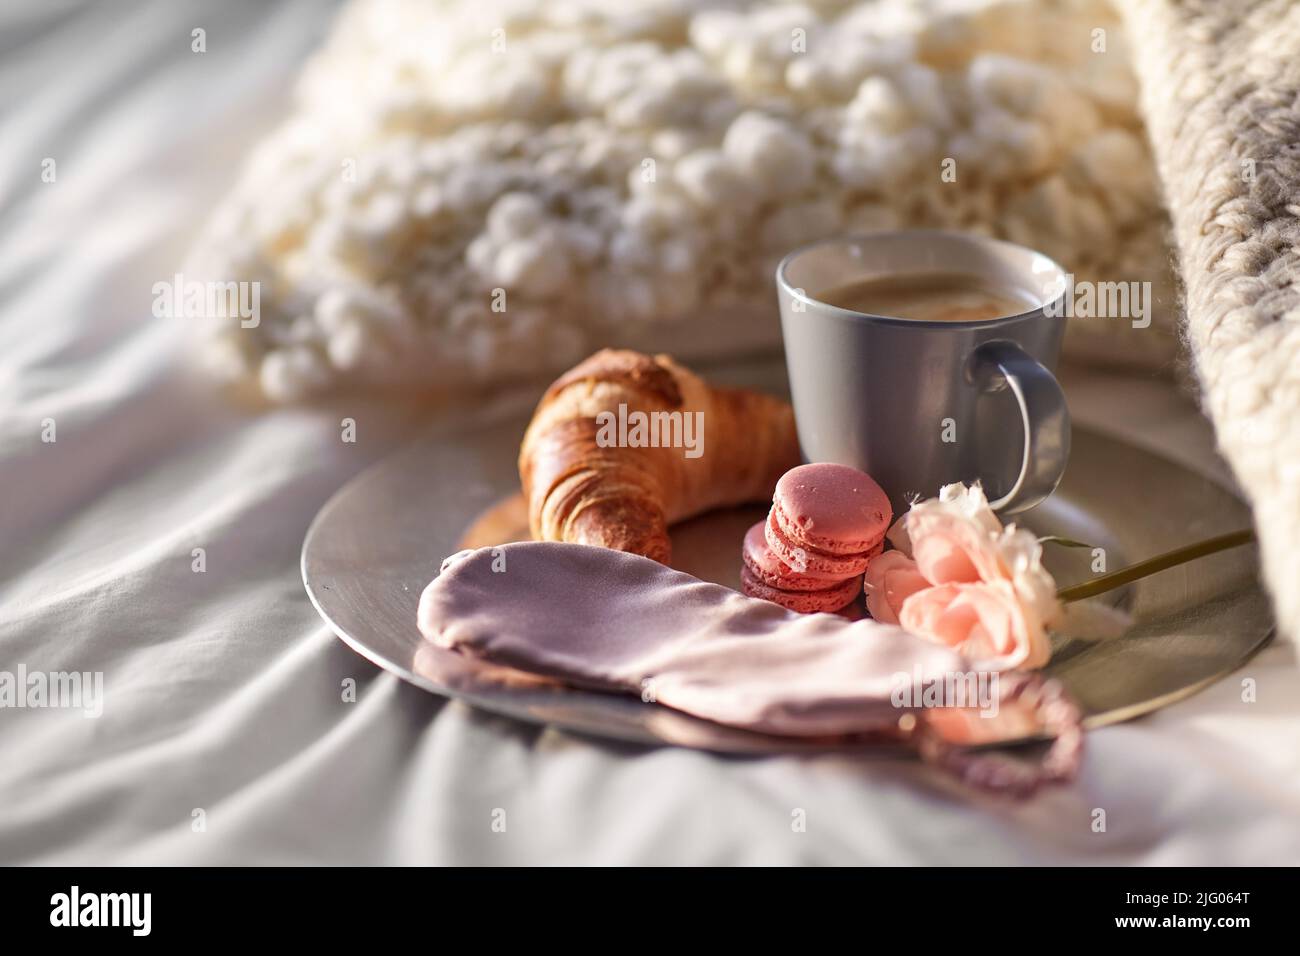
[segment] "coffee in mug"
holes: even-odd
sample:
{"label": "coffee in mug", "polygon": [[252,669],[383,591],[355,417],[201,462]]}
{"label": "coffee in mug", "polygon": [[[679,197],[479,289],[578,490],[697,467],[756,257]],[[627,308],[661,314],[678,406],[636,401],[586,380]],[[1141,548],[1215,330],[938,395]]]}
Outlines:
{"label": "coffee in mug", "polygon": [[824,291],[814,292],[812,297],[821,302],[858,313],[923,321],[961,322],[990,320],[1020,314],[1035,308],[1039,303],[1033,296],[1017,288],[996,283],[982,276],[959,272],[936,271],[873,277],[851,281]]}
{"label": "coffee in mug", "polygon": [[1052,372],[1066,326],[1062,307],[1069,281],[1061,266],[1035,250],[980,236],[925,230],[903,230],[823,240],[790,253],[777,269],[783,338],[800,444],[805,460],[838,462],[870,473],[886,491],[896,514],[904,513],[913,497],[934,498],[945,483],[981,481],[995,510],[1010,514],[1031,508],[1055,489],[1069,456],[1070,430],[1065,398]]}

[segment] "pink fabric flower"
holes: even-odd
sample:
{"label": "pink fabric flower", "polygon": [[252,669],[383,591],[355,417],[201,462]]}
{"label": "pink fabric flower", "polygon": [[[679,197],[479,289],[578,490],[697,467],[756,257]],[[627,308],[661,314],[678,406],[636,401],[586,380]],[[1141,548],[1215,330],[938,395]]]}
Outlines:
{"label": "pink fabric flower", "polygon": [[889,535],[896,547],[913,557],[924,577],[933,584],[956,583],[971,583],[1003,576],[996,540],[1003,529],[978,484],[968,489],[959,483],[942,487],[938,498],[918,501],[895,524]]}
{"label": "pink fabric flower", "polygon": [[869,563],[864,579],[867,607],[873,619],[887,624],[898,624],[900,612],[906,599],[916,592],[931,586],[929,581],[917,570],[916,562],[896,549],[879,554]]}
{"label": "pink fabric flower", "polygon": [[1048,662],[1051,652],[1045,629],[1033,608],[1024,605],[1008,580],[967,584],[939,584],[915,593],[905,601],[900,614],[900,623],[905,629],[952,647],[973,663],[976,669],[997,671],[1040,668]]}
{"label": "pink fabric flower", "polygon": [[1031,533],[1009,526],[1004,528],[990,508],[980,486],[945,485],[938,498],[916,502],[888,534],[896,550],[882,554],[869,565],[865,577],[868,608],[878,620],[900,623],[907,630],[955,649],[979,668],[996,671],[1043,667],[1051,656],[1048,628],[1062,616],[1054,580],[1041,564],[1041,546]]}

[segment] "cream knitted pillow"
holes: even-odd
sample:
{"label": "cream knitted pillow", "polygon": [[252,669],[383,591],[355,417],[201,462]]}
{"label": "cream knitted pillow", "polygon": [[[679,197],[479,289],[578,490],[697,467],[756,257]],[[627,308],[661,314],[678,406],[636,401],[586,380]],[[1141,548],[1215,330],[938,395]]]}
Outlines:
{"label": "cream knitted pillow", "polygon": [[1084,279],[1153,282],[1158,304],[1152,326],[1137,329],[1127,318],[1072,320],[1068,348],[1077,354],[1148,365],[1168,363],[1175,346],[1163,216],[1122,35],[1109,7],[1098,0],[888,0],[874,3],[755,4],[745,12],[708,0],[646,2],[353,0],[302,75],[293,114],[254,154],[195,249],[186,278],[260,282],[260,323],[214,320],[204,354],[227,376],[252,380],[272,399],[289,400],[341,386],[422,389],[552,372],[609,343],[670,350],[685,358],[775,346],[779,339],[771,274],[779,255],[806,240],[856,230],[927,225],[992,233],[1041,248]]}

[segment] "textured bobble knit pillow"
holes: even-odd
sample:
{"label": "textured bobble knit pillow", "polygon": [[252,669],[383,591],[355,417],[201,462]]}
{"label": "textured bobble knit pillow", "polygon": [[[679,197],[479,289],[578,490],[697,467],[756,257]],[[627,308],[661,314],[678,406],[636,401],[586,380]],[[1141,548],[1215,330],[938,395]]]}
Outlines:
{"label": "textured bobble knit pillow", "polygon": [[1149,328],[1118,318],[1072,320],[1068,352],[1147,366],[1168,364],[1176,347],[1163,211],[1122,30],[1109,6],[1097,0],[879,0],[873,3],[735,4],[694,0],[502,2],[498,0],[353,0],[301,77],[292,114],[254,153],[192,253],[187,279],[260,282],[260,322],[213,319],[203,353],[224,376],[254,382],[272,400],[293,400],[340,388],[424,389],[553,373],[605,344],[670,350],[685,360],[776,346],[780,339],[771,274],[779,257],[798,244],[831,234],[897,227],[940,227],[995,234],[1046,251],[1082,280],[1151,283],[1157,301]]}

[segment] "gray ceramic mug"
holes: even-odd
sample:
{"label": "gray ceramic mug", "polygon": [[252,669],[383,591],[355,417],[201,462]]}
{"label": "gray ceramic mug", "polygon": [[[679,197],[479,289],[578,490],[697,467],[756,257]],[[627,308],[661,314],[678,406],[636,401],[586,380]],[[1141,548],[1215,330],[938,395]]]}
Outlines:
{"label": "gray ceramic mug", "polygon": [[[888,494],[897,515],[905,511],[912,496],[934,497],[944,483],[981,481],[994,508],[1008,514],[1032,508],[1055,489],[1065,469],[1070,443],[1070,419],[1064,395],[1052,372],[1064,332],[1067,277],[1059,265],[1038,252],[1006,242],[965,234],[921,230],[878,233],[820,241],[791,253],[778,265],[777,278],[784,345],[800,443],[806,460],[848,464],[870,473]],[[859,280],[924,272],[968,273],[1021,290],[1040,304],[1022,313],[983,322],[918,321],[860,313],[819,302],[816,294]]]}

